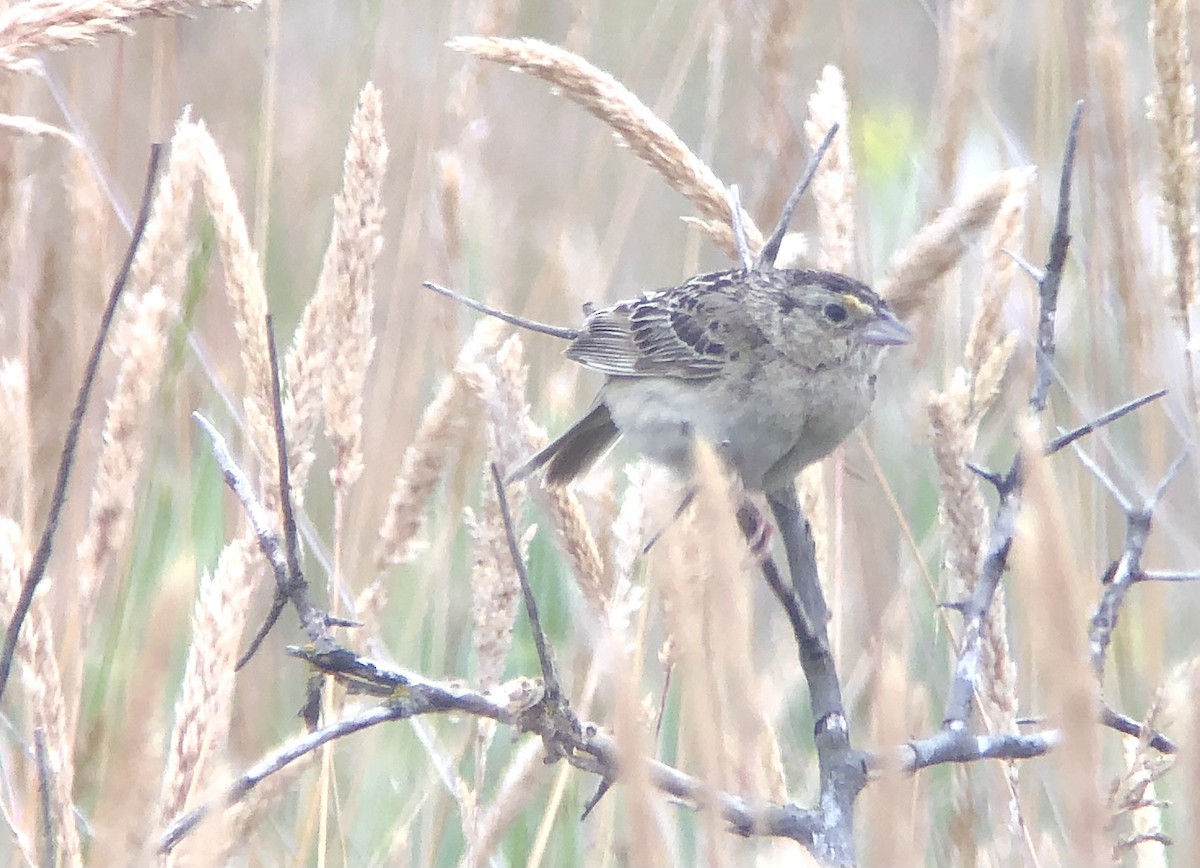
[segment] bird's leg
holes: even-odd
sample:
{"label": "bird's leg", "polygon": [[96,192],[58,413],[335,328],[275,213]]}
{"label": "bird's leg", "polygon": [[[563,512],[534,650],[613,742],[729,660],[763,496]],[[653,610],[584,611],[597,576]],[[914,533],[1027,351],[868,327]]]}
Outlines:
{"label": "bird's leg", "polygon": [[794,485],[790,484],[767,494],[767,499],[784,545],[795,594],[809,615],[823,629],[829,618],[829,613],[819,581],[814,542],[810,524],[803,514]]}
{"label": "bird's leg", "polygon": [[756,501],[751,496],[745,496],[737,510],[737,519],[740,527],[755,560],[761,562],[768,555],[773,535],[773,527],[771,521],[766,517]]}

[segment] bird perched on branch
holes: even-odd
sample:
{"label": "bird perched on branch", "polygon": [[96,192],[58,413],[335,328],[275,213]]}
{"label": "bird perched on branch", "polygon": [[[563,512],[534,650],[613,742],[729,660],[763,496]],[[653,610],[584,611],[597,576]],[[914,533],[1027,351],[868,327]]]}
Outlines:
{"label": "bird perched on branch", "polygon": [[736,186],[732,190],[732,221],[742,267],[698,275],[679,285],[601,308],[587,305],[583,326],[576,330],[536,323],[499,311],[430,282],[425,286],[510,323],[568,340],[565,356],[607,377],[589,412],[510,475],[511,480],[524,479],[544,467],[547,485],[565,484],[589,469],[622,435],[646,457],[684,473],[689,469],[693,437],[708,440],[740,476],[746,490],[771,492],[791,483],[798,472],[828,454],[862,422],[873,401],[876,369],[883,347],[910,342],[911,334],[876,293],[858,280],[832,272],[777,268],[773,265],[793,212],[814,174],[827,138],[755,261],[748,252]]}

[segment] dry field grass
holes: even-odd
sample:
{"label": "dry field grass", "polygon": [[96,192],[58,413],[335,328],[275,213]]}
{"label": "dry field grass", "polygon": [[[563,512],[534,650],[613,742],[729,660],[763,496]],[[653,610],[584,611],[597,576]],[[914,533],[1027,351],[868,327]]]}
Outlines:
{"label": "dry field grass", "polygon": [[[191,413],[200,409],[224,434],[270,508],[279,504],[264,313],[273,312],[282,351],[291,478],[314,596],[361,626],[338,633],[354,649],[427,675],[490,689],[538,671],[487,466],[512,467],[584,409],[599,383],[561,358],[556,341],[485,321],[420,287],[431,279],[537,320],[575,325],[585,300],[615,300],[729,264],[728,185],[738,183],[757,246],[827,128],[842,125],[788,243],[787,256],[871,281],[916,330],[918,341],[886,356],[871,420],[800,483],[833,613],[830,629],[855,745],[883,752],[940,726],[961,626],[946,607],[976,583],[996,499],[965,462],[1006,469],[1015,454],[1139,395],[1165,387],[1167,396],[1045,461],[1032,461],[1010,569],[984,645],[978,728],[1014,732],[1027,718],[1062,731],[1063,744],[1046,758],[882,772],[859,798],[859,854],[864,865],[1187,865],[1200,863],[1200,586],[1142,581],[1130,588],[1098,687],[1087,638],[1106,570],[1126,546],[1126,516],[1101,476],[1137,506],[1197,434],[1199,332],[1194,64],[1200,6],[1178,2],[722,2],[290,2],[246,0],[31,0],[0,4],[0,604],[6,625],[47,513],[68,419],[107,292],[127,246],[151,141],[170,142],[147,229],[99,373],[46,580],[29,613],[0,715],[0,863],[36,865],[792,865],[805,857],[795,842],[732,835],[715,812],[671,804],[633,767],[582,823],[595,777],[541,760],[541,742],[462,715],[432,715],[364,730],[294,764],[222,809],[230,778],[304,728],[297,716],[309,672],[283,649],[304,640],[290,611],[245,669],[232,668],[269,606],[273,579]],[[510,493],[545,626],[573,707],[615,734],[624,750],[653,756],[747,798],[812,804],[818,775],[805,687],[790,630],[738,537],[719,486],[674,523],[675,483],[620,450],[566,493],[519,486]],[[1036,431],[1028,423],[1037,308],[1035,270],[1046,260],[1066,131],[1075,99],[1086,100],[1050,407]],[[1195,578],[1200,570],[1200,456],[1192,456],[1158,503],[1142,567]],[[1112,707],[1171,736],[1182,748],[1172,759],[1094,722],[1099,692]],[[168,822],[202,803],[219,807],[168,856],[155,851]],[[327,721],[371,702],[329,686],[321,698]]]}

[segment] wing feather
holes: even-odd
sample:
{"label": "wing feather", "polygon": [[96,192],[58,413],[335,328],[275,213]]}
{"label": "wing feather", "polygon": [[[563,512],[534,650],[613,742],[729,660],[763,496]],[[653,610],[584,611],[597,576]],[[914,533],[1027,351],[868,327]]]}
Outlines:
{"label": "wing feather", "polygon": [[636,299],[590,312],[579,335],[565,351],[568,357],[586,367],[614,376],[639,377],[661,377],[692,380],[709,379],[717,375],[727,360],[731,324],[746,321],[735,309],[741,305],[742,272],[728,271],[701,275],[678,287],[648,294]]}

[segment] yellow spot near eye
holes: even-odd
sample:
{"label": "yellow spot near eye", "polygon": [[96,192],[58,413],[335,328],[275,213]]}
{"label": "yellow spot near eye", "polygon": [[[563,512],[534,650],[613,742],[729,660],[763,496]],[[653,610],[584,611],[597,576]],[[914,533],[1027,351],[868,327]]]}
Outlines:
{"label": "yellow spot near eye", "polygon": [[871,308],[855,295],[848,293],[843,293],[841,297],[843,303],[847,309],[859,314],[871,313]]}

